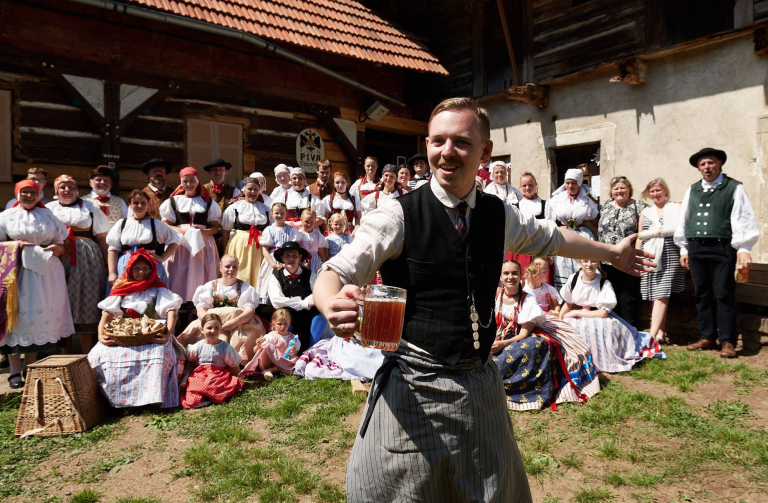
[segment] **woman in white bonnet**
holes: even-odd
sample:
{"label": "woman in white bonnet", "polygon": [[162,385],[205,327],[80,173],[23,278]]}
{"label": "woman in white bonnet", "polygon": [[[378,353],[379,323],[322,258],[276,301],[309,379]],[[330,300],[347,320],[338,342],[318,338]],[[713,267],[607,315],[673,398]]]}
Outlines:
{"label": "woman in white bonnet", "polygon": [[[583,224],[598,217],[598,208],[596,203],[589,195],[586,187],[582,186],[583,176],[581,169],[575,168],[566,171],[564,184],[553,192],[553,197],[547,201],[545,208],[545,217],[556,222],[560,226],[565,226],[594,241],[594,234]],[[557,256],[555,256],[555,286],[559,290],[567,280],[579,267],[578,260]]]}
{"label": "woman in white bonnet", "polygon": [[276,200],[281,198],[291,187],[290,168],[284,164],[278,164],[274,169],[275,179],[278,185],[269,196],[270,200]]}
{"label": "woman in white bonnet", "polygon": [[268,195],[266,193],[267,188],[266,183],[266,179],[264,175],[260,172],[255,172],[250,175],[251,178],[258,180],[260,187],[260,194],[258,200],[260,202],[267,206],[267,208],[271,208],[272,198]]}

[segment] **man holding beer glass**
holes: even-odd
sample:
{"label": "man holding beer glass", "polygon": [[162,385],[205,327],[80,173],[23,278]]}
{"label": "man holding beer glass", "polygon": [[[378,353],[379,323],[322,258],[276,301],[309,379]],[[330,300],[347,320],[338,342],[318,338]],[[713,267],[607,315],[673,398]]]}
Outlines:
{"label": "man holding beer glass", "polygon": [[[398,501],[441,502],[482,501],[531,502],[531,494],[506,407],[504,388],[497,368],[488,357],[495,337],[494,300],[504,251],[537,256],[559,254],[570,257],[609,261],[621,270],[636,273],[649,269],[648,254],[631,247],[632,235],[615,245],[592,242],[551,222],[528,217],[496,197],[475,190],[476,167],[491,158],[492,146],[488,113],[475,101],[465,98],[453,98],[439,104],[430,117],[427,151],[432,177],[430,183],[369,213],[357,230],[355,240],[324,265],[314,287],[315,303],[337,334],[347,338],[360,328],[358,304],[362,300],[364,321],[368,301],[381,299],[363,296],[359,285],[367,285],[380,268],[383,284],[407,290],[402,339],[396,351],[384,351],[385,361],[377,373],[349,462],[347,474],[347,496],[349,503]],[[369,340],[390,335],[362,333],[362,339]]]}

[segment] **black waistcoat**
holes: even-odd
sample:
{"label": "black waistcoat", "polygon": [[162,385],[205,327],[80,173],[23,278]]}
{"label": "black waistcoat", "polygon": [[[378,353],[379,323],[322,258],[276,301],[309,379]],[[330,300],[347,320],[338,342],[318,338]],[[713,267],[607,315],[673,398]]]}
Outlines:
{"label": "black waistcoat", "polygon": [[470,290],[475,292],[475,301],[481,324],[488,327],[479,329],[480,347],[476,352],[486,362],[495,336],[494,299],[499,280],[504,251],[505,231],[505,213],[503,202],[497,196],[478,192],[475,208],[471,212],[470,231],[466,243],[462,242],[444,207],[428,185],[397,198],[403,209],[405,236],[402,254],[397,259],[385,262],[380,268],[383,284],[404,288],[408,291],[403,334],[403,339],[452,364],[474,348],[470,318]]}
{"label": "black waistcoat", "polygon": [[310,284],[311,271],[303,267],[298,279],[292,279],[285,275],[282,269],[276,269],[273,273],[281,287],[284,297],[300,297],[303,299],[309,296],[312,292]]}
{"label": "black waistcoat", "polygon": [[[176,220],[175,225],[181,225],[190,224],[190,214],[185,212],[179,212],[174,198],[171,196],[171,206],[176,216]],[[203,213],[194,213],[192,223],[199,225],[208,226],[208,216],[210,208],[213,202],[212,199],[207,202],[206,211]]]}

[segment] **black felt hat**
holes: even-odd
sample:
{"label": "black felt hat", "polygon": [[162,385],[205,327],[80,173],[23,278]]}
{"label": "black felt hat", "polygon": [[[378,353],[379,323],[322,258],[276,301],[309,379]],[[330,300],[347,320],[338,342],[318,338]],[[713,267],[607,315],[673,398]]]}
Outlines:
{"label": "black felt hat", "polygon": [[155,158],[143,164],[141,168],[144,174],[148,174],[148,171],[152,168],[157,167],[161,167],[165,168],[167,174],[173,171],[173,168],[171,163],[160,158]]}
{"label": "black felt hat", "polygon": [[720,160],[723,164],[726,162],[727,156],[725,152],[721,150],[710,148],[709,147],[703,149],[696,153],[692,155],[689,159],[690,164],[695,167],[698,167],[698,162],[701,157],[708,156],[712,156]]}
{"label": "black felt hat", "polygon": [[302,262],[307,260],[309,256],[309,252],[296,242],[289,241],[280,248],[274,252],[274,257],[277,262],[283,263],[282,256],[285,251],[291,250],[295,250],[299,252],[300,256]]}
{"label": "black felt hat", "polygon": [[428,163],[428,159],[426,155],[422,154],[415,154],[407,160],[406,164],[410,167],[412,167],[414,163],[418,160],[423,160]]}
{"label": "black felt hat", "polygon": [[208,173],[210,169],[220,167],[224,167],[228,170],[231,170],[232,164],[227,162],[220,158],[214,158],[206,165],[202,168]]}

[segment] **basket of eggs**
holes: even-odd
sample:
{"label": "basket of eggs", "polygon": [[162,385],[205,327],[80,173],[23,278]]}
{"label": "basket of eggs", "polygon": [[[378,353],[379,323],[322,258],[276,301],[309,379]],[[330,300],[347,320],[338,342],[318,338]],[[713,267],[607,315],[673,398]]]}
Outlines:
{"label": "basket of eggs", "polygon": [[164,323],[149,318],[145,315],[141,319],[135,318],[127,318],[119,317],[107,323],[104,328],[104,334],[112,339],[116,345],[124,347],[133,346],[137,346],[151,343],[154,338],[167,332],[167,327]]}

